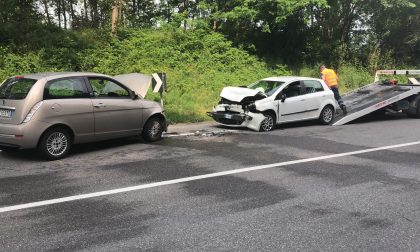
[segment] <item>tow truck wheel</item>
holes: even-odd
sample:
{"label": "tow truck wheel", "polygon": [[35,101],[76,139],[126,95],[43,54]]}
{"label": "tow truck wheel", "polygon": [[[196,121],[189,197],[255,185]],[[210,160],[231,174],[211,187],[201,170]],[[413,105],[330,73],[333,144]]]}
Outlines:
{"label": "tow truck wheel", "polygon": [[274,128],[275,124],[275,117],[271,114],[273,113],[266,113],[264,114],[265,118],[262,122],[260,127],[260,131],[262,132],[266,132],[270,131]]}
{"label": "tow truck wheel", "polygon": [[321,112],[319,119],[322,124],[326,125],[331,124],[334,118],[334,110],[332,106],[328,105],[326,106],[325,106]]}
{"label": "tow truck wheel", "polygon": [[407,116],[410,118],[415,118],[419,119],[420,117],[420,106],[419,106],[420,104],[417,104],[417,106],[416,113],[410,114],[411,113],[407,113]]}

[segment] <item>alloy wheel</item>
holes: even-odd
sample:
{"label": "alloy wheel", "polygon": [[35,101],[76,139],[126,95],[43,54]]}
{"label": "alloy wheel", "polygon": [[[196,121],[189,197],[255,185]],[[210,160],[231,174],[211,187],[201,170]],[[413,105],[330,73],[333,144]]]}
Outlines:
{"label": "alloy wheel", "polygon": [[322,115],[324,123],[330,123],[332,121],[333,117],[333,110],[329,107],[328,107],[324,109]]}
{"label": "alloy wheel", "polygon": [[59,156],[61,155],[67,150],[68,146],[68,140],[66,135],[61,132],[53,132],[47,139],[46,144],[46,148],[48,152],[49,153],[53,156]]}
{"label": "alloy wheel", "polygon": [[264,120],[262,121],[261,126],[261,130],[264,131],[271,131],[273,129],[274,125],[274,120],[272,116],[268,114],[269,115],[266,115]]}
{"label": "alloy wheel", "polygon": [[149,133],[150,137],[155,138],[162,130],[162,126],[160,122],[156,120],[154,120],[149,130]]}

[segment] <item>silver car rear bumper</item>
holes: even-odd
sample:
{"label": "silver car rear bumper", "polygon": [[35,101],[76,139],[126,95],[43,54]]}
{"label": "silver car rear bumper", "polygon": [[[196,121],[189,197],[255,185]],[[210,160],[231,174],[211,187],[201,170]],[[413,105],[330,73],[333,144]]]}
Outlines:
{"label": "silver car rear bumper", "polygon": [[50,124],[44,122],[36,121],[32,121],[22,124],[17,125],[11,124],[0,124],[0,147],[12,147],[22,149],[34,148],[37,147],[38,142],[42,134],[50,125]]}

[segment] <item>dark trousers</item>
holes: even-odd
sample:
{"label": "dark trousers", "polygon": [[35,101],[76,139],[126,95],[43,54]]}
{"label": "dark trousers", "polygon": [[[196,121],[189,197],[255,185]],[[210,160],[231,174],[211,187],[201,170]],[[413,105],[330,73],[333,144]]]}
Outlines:
{"label": "dark trousers", "polygon": [[342,110],[344,106],[345,106],[343,101],[339,93],[338,87],[336,86],[332,87],[329,88],[333,91],[334,94],[334,97],[337,101],[341,109],[342,107]]}

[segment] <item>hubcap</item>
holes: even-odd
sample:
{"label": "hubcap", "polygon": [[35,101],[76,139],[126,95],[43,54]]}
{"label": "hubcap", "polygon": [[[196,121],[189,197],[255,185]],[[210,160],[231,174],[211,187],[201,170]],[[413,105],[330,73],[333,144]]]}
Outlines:
{"label": "hubcap", "polygon": [[272,117],[270,116],[266,116],[262,123],[262,127],[263,131],[269,131],[273,128],[274,122]]}
{"label": "hubcap", "polygon": [[66,150],[68,145],[68,141],[66,135],[60,132],[55,132],[49,136],[47,140],[47,150],[51,155],[55,156],[59,156],[63,154]]}
{"label": "hubcap", "polygon": [[332,110],[330,108],[326,108],[328,109],[325,109],[323,114],[323,118],[325,122],[330,122],[332,120],[333,114]]}
{"label": "hubcap", "polygon": [[154,121],[152,125],[152,126],[149,131],[149,135],[152,137],[156,137],[160,132],[162,128],[161,124],[157,121]]}

